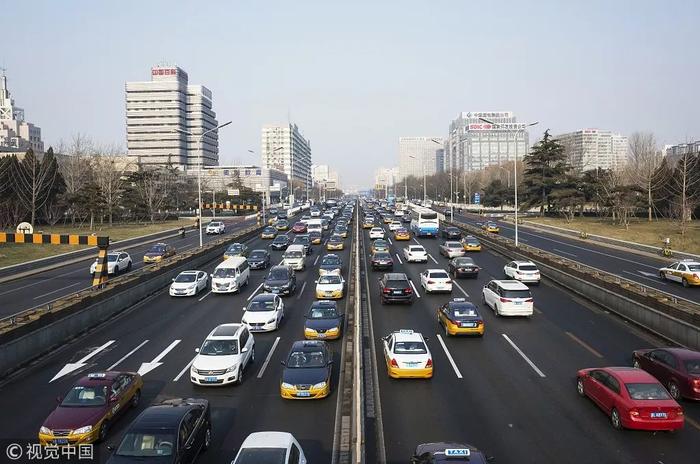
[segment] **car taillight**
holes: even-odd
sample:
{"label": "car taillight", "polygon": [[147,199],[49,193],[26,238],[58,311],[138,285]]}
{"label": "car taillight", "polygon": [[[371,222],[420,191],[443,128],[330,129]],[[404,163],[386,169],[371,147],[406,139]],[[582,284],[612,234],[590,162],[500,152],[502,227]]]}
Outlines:
{"label": "car taillight", "polygon": [[448,279],[444,282],[447,283],[451,283],[453,282],[449,279]]}
{"label": "car taillight", "polygon": [[507,298],[501,297],[500,300],[500,302],[504,303],[511,302],[511,300]]}
{"label": "car taillight", "polygon": [[428,359],[425,366],[427,368],[431,368],[433,365],[432,359]]}
{"label": "car taillight", "polygon": [[404,293],[409,294],[413,293],[412,288],[408,287],[404,289]]}
{"label": "car taillight", "polygon": [[478,320],[476,321],[477,325],[482,325],[484,324],[483,321],[484,320]]}
{"label": "car taillight", "polygon": [[526,302],[533,302],[533,298],[529,298],[524,301]]}
{"label": "car taillight", "polygon": [[700,392],[700,378],[696,378],[691,381],[691,385],[694,390]]}
{"label": "car taillight", "polygon": [[428,280],[427,283],[430,284],[434,284],[435,282],[431,280]]}
{"label": "car taillight", "polygon": [[390,362],[391,367],[399,368],[397,367],[399,367],[397,362],[396,360],[392,358]]}
{"label": "car taillight", "polygon": [[635,418],[639,416],[639,414],[638,410],[635,409],[631,409],[629,412],[629,414],[631,418]]}
{"label": "car taillight", "polygon": [[392,291],[388,288],[384,288],[383,291],[383,293],[387,294],[391,292]]}
{"label": "car taillight", "polygon": [[679,407],[676,411],[676,415],[679,416],[683,416],[684,414],[683,409]]}

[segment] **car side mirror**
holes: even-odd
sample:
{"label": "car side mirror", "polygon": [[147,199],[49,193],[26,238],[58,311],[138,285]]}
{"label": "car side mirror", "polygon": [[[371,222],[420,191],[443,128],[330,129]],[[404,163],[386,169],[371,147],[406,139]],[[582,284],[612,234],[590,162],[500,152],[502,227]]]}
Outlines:
{"label": "car side mirror", "polygon": [[61,396],[57,396],[56,398],[56,402],[59,403],[61,403],[63,401],[63,397]]}
{"label": "car side mirror", "polygon": [[334,362],[333,360],[329,360],[327,363],[328,366],[329,364],[329,366],[333,364]]}
{"label": "car side mirror", "polygon": [[315,283],[318,284],[319,282],[319,280],[315,280]]}
{"label": "car side mirror", "polygon": [[245,306],[241,309],[244,311],[248,310],[247,309],[247,307]]}
{"label": "car side mirror", "polygon": [[283,360],[279,362],[281,363],[280,364],[284,366],[286,366],[286,362]]}
{"label": "car side mirror", "polygon": [[175,280],[175,278],[173,278],[170,280],[174,282]]}
{"label": "car side mirror", "polygon": [[425,342],[429,341],[431,339],[428,337],[424,337]]}
{"label": "car side mirror", "polygon": [[241,351],[243,353],[245,353],[249,351],[250,350],[246,347],[243,347]]}
{"label": "car side mirror", "polygon": [[200,351],[200,347],[199,349],[198,347],[194,349],[195,354],[196,353],[199,353]]}
{"label": "car side mirror", "polygon": [[107,444],[106,449],[107,447],[107,450],[111,452],[115,450],[115,446],[112,444]]}

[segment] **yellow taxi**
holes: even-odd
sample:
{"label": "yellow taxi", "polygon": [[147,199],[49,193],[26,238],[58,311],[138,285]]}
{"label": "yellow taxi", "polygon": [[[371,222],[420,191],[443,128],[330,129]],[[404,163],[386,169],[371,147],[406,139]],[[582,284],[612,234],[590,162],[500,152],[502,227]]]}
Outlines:
{"label": "yellow taxi", "polygon": [[500,228],[497,224],[492,222],[489,222],[481,226],[486,231],[492,233],[498,233],[500,232]]}
{"label": "yellow taxi", "polygon": [[326,342],[317,340],[303,340],[294,342],[289,354],[283,363],[284,367],[280,384],[280,396],[285,399],[319,399],[328,396],[330,392],[332,354]]}
{"label": "yellow taxi", "polygon": [[384,216],[383,221],[386,224],[388,224],[392,222],[393,220],[392,216],[388,215],[385,215],[387,216]]}
{"label": "yellow taxi", "polygon": [[370,254],[373,254],[372,255],[377,252],[389,252],[389,246],[388,242],[382,239],[378,239],[373,242],[372,243],[370,249]]}
{"label": "yellow taxi", "polygon": [[311,244],[321,244],[322,240],[322,236],[321,232],[313,231],[309,233],[309,237]]}
{"label": "yellow taxi", "polygon": [[261,234],[261,238],[264,239],[274,239],[277,235],[277,230],[273,227],[269,227],[269,226],[264,228]]}
{"label": "yellow taxi", "polygon": [[340,338],[343,324],[343,316],[339,311],[335,301],[321,300],[313,303],[305,318],[304,333],[305,339],[320,339],[331,340]]}
{"label": "yellow taxi", "polygon": [[481,251],[481,244],[479,240],[474,236],[468,235],[461,240],[463,247],[464,251]]}
{"label": "yellow taxi", "polygon": [[283,219],[280,219],[275,222],[275,228],[279,231],[285,231],[289,229],[289,225],[288,221]]}
{"label": "yellow taxi", "polygon": [[344,241],[342,237],[334,234],[335,235],[331,236],[326,245],[326,249],[329,251],[338,250],[343,250],[344,248]]}
{"label": "yellow taxi", "polygon": [[432,378],[433,374],[433,363],[431,354],[426,342],[428,340],[420,333],[404,329],[392,333],[382,338],[383,344],[383,349],[388,375],[393,378]]}
{"label": "yellow taxi", "polygon": [[89,374],[79,379],[42,424],[38,435],[39,443],[43,446],[50,445],[54,446],[87,444],[105,440],[112,421],[121,415],[122,410],[138,406],[143,386],[142,376],[134,372],[107,371]]}
{"label": "yellow taxi", "polygon": [[659,269],[659,275],[662,280],[667,280],[681,283],[685,287],[696,286],[700,285],[700,261],[689,259],[675,262],[666,267]]}
{"label": "yellow taxi", "polygon": [[394,239],[398,241],[406,241],[410,240],[410,232],[405,228],[400,228],[395,230],[394,235]]}
{"label": "yellow taxi", "polygon": [[145,254],[143,258],[143,263],[156,263],[161,262],[165,258],[171,257],[176,254],[175,248],[171,245],[163,243],[157,243],[152,246]]}
{"label": "yellow taxi", "polygon": [[445,334],[449,336],[464,335],[474,335],[483,336],[485,329],[484,321],[475,305],[464,298],[454,298],[453,300],[444,304],[437,309],[437,318],[440,325],[444,328]]}
{"label": "yellow taxi", "polygon": [[374,228],[374,222],[373,220],[365,219],[362,225],[363,230],[364,229],[371,229],[373,226]]}

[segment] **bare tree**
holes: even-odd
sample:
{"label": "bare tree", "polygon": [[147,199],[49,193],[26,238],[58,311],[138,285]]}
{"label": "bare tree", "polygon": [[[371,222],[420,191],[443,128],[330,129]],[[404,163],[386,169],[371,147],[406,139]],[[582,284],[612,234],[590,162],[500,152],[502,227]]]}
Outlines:
{"label": "bare tree", "polygon": [[126,180],[125,173],[129,169],[131,165],[124,156],[120,156],[121,151],[119,147],[112,145],[97,147],[92,158],[93,180],[97,186],[102,197],[102,202],[107,212],[110,227],[113,223],[113,214],[117,206]]}
{"label": "bare tree", "polygon": [[25,155],[22,161],[16,161],[11,164],[11,180],[13,189],[18,199],[22,204],[31,214],[31,223],[33,227],[35,223],[37,211],[44,206],[51,196],[52,190],[58,176],[58,166],[52,150],[50,149],[45,153],[41,161],[38,160],[31,149]]}
{"label": "bare tree", "polygon": [[[82,134],[78,133],[73,135],[69,144],[62,141],[59,144],[58,152],[67,156],[62,159],[60,166],[60,171],[64,179],[66,190],[65,195],[70,204],[77,197],[90,179],[91,171],[90,155],[94,153],[94,143],[90,138]],[[71,207],[71,220],[73,224],[75,223],[76,209]]]}
{"label": "bare tree", "polygon": [[160,209],[166,199],[167,195],[166,183],[162,172],[156,169],[149,169],[139,172],[136,178],[135,187],[139,197],[146,209],[152,223],[155,221],[155,212]]}
{"label": "bare tree", "polygon": [[667,189],[670,194],[670,203],[672,215],[678,220],[681,236],[687,232],[689,223],[692,219],[692,213],[694,209],[700,202],[700,155],[686,154],[680,158],[676,164],[673,176],[669,180],[667,184]]}
{"label": "bare tree", "polygon": [[655,201],[653,193],[657,191],[660,185],[663,185],[669,179],[659,178],[657,171],[663,157],[658,149],[654,135],[648,132],[635,132],[629,137],[630,160],[627,165],[627,169],[632,182],[645,190],[646,202],[648,221],[652,221],[653,212]]}

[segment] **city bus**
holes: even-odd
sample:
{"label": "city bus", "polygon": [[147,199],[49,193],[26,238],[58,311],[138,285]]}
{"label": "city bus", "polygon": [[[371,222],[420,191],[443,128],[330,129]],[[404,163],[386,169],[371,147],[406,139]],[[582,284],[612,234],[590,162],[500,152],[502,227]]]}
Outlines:
{"label": "city bus", "polygon": [[427,208],[419,207],[414,207],[411,211],[411,221],[410,226],[411,230],[415,236],[428,236],[437,237],[439,228],[439,221],[437,212]]}

